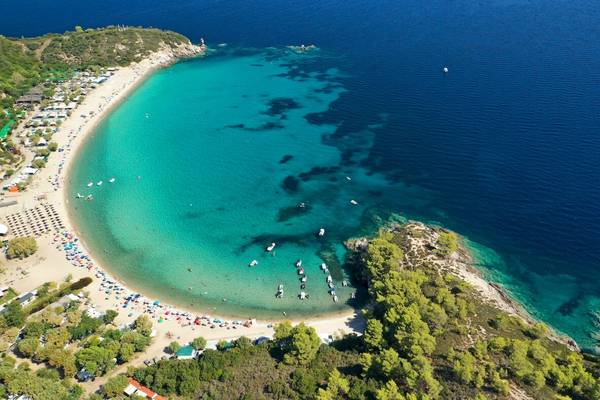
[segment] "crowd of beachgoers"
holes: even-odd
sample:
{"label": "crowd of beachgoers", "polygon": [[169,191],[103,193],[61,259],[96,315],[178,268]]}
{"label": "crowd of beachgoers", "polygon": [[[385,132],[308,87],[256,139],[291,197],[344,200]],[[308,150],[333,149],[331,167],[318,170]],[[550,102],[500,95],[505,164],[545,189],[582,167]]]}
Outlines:
{"label": "crowd of beachgoers", "polygon": [[[93,260],[85,251],[79,239],[72,233],[65,231],[53,235],[52,242],[56,249],[63,252],[67,261],[75,267],[88,269],[100,282],[98,290],[117,312],[128,312],[128,318],[136,317],[141,314],[145,314],[160,323],[170,320],[176,320],[181,327],[191,327],[200,326],[212,328],[221,327],[219,328],[235,329],[252,326],[257,322],[253,320],[235,320],[231,321],[204,315],[196,315],[169,305],[163,304],[158,300],[152,300],[124,286],[102,269],[96,266]],[[95,304],[94,308],[98,308]]]}

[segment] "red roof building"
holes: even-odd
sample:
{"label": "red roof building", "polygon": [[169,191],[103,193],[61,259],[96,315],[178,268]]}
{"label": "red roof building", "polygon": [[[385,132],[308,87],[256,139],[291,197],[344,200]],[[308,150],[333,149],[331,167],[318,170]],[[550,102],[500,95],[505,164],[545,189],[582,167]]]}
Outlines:
{"label": "red roof building", "polygon": [[142,385],[134,379],[130,378],[128,386],[124,389],[124,393],[128,396],[136,395],[152,400],[168,400],[164,397],[159,395],[155,392],[148,388]]}

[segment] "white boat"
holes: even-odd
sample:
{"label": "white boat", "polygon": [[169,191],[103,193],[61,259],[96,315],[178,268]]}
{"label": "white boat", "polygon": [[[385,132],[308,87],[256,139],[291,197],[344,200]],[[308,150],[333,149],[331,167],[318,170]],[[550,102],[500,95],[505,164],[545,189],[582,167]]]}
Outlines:
{"label": "white boat", "polygon": [[97,184],[97,186],[101,186],[103,183],[103,181],[98,181]]}
{"label": "white boat", "polygon": [[91,182],[88,182],[87,187],[92,187],[93,186],[93,182],[89,181]]}
{"label": "white boat", "polygon": [[301,291],[299,296],[300,300],[305,300],[306,298],[306,293],[303,291]]}
{"label": "white boat", "polygon": [[275,249],[276,243],[272,242],[274,243],[271,243],[268,247],[267,245],[266,251],[270,252],[273,251],[274,247]]}
{"label": "white boat", "polygon": [[332,276],[330,275],[328,275],[326,279],[327,284],[328,283],[331,283],[332,281]]}
{"label": "white boat", "polygon": [[443,69],[443,71],[446,75],[449,71],[448,66],[447,68],[446,65]]}
{"label": "white boat", "polygon": [[320,228],[318,234],[318,236],[322,236],[321,237],[325,235],[325,230],[324,228]]}
{"label": "white boat", "polygon": [[298,270],[298,274],[300,275],[303,275],[305,272],[303,268],[301,268]]}
{"label": "white boat", "polygon": [[335,295],[333,296],[333,300],[336,304],[338,302],[338,298],[337,295]]}
{"label": "white boat", "polygon": [[79,193],[77,193],[76,198],[83,198],[84,196]]}
{"label": "white boat", "polygon": [[353,180],[352,179],[351,177],[347,176],[346,175],[346,179],[349,181]]}
{"label": "white boat", "polygon": [[323,270],[323,271],[327,270],[327,267],[326,263],[322,263],[321,266],[321,270]]}
{"label": "white boat", "polygon": [[356,200],[352,199],[351,201],[350,199],[350,203],[353,205],[358,205],[358,202]]}
{"label": "white boat", "polygon": [[114,177],[112,178],[111,178],[107,181],[110,183],[114,183],[116,179]]}
{"label": "white boat", "polygon": [[334,286],[333,282],[328,282],[328,286],[330,289],[334,289],[335,288],[335,284]]}
{"label": "white boat", "polygon": [[249,265],[250,267],[254,267],[254,266],[258,265],[258,261],[256,260],[252,260]]}
{"label": "white boat", "polygon": [[306,275],[305,277],[304,275],[301,279],[302,284],[303,283],[306,283],[307,279]]}
{"label": "white boat", "polygon": [[92,194],[89,194],[86,198],[86,200],[90,201],[94,199],[93,198]]}
{"label": "white boat", "polygon": [[277,298],[282,298],[283,296],[284,291],[283,290],[283,286],[284,285],[280,284],[279,283],[276,295]]}
{"label": "white boat", "polygon": [[296,267],[299,268],[302,266],[302,260],[297,260],[295,264]]}

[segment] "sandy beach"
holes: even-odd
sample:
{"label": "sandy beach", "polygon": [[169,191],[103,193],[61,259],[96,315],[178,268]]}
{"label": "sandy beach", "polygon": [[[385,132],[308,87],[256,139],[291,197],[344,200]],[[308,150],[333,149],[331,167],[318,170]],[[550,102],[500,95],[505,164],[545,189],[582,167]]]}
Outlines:
{"label": "sandy beach", "polygon": [[[154,300],[151,293],[143,293],[133,301],[126,301],[127,296],[136,294],[98,264],[77,237],[76,228],[70,221],[67,208],[68,202],[72,201],[65,192],[69,168],[79,149],[94,132],[95,127],[107,114],[153,71],[175,61],[177,57],[170,52],[160,51],[140,62],[116,70],[110,78],[87,95],[85,99],[61,126],[53,138],[64,151],[52,153],[46,167],[38,172],[25,192],[5,195],[4,201],[17,201],[16,205],[0,208],[0,221],[4,221],[8,215],[36,207],[43,203],[52,204],[69,233],[50,233],[37,238],[39,249],[35,255],[24,260],[7,262],[4,266],[5,272],[1,278],[4,285],[11,286],[20,293],[25,293],[48,281],[61,282],[70,274],[75,280],[88,275],[93,278],[93,283],[84,290],[88,293],[89,304],[102,312],[112,308],[120,312],[115,324],[130,323],[142,313],[147,313],[153,318],[156,336],[152,344],[141,357],[145,359],[163,355],[163,348],[173,340],[185,343],[200,335],[211,341],[236,338],[243,335],[250,337],[268,336],[273,335],[271,321],[255,321],[248,327],[212,316],[202,319],[203,325],[194,324],[195,318],[203,315],[162,304],[158,307],[150,299]],[[361,324],[354,312],[346,314],[304,321],[315,328],[322,338],[342,332],[360,331]],[[223,321],[219,323],[212,323],[215,319]]]}

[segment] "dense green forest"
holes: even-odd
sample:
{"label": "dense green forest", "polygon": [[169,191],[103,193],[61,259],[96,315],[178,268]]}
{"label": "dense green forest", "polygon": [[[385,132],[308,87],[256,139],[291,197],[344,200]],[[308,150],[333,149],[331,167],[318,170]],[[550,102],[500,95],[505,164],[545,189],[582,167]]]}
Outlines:
{"label": "dense green forest", "polygon": [[[163,44],[170,46],[190,43],[187,38],[177,33],[155,29],[113,27],[98,29],[82,29],[78,26],[75,31],[62,34],[49,34],[41,37],[16,39],[0,36],[0,107],[9,112],[15,99],[32,87],[48,79],[62,79],[74,69],[80,69],[127,65],[133,61],[139,61],[150,52],[155,51]],[[0,118],[6,118],[5,113],[1,113]]]}
{"label": "dense green forest", "polygon": [[[573,351],[556,339],[543,324],[530,322],[502,311],[482,299],[476,291],[443,267],[458,258],[467,256],[454,233],[413,223],[382,231],[364,247],[351,254],[349,261],[354,267],[357,280],[368,285],[372,301],[366,312],[367,326],[364,336],[346,336],[329,345],[320,344],[315,331],[302,325],[292,327],[288,322],[277,326],[274,340],[254,347],[247,338],[238,339],[232,347],[222,346],[221,350],[208,350],[196,361],[163,360],[152,366],[129,371],[131,376],[167,397],[207,399],[310,399],[323,400],[340,399],[367,400],[484,399],[600,399],[600,364],[595,357]],[[98,400],[119,392],[119,378],[114,378],[109,387],[111,392],[97,395]]]}

